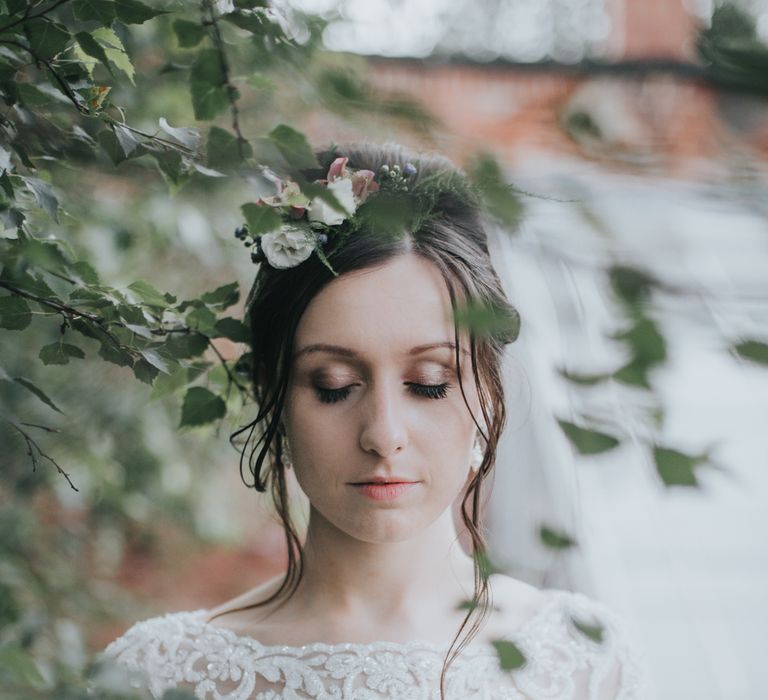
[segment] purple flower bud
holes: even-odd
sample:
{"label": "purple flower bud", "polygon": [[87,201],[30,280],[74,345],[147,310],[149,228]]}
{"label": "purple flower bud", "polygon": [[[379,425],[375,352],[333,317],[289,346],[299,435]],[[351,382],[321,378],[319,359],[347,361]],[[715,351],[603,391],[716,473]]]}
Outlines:
{"label": "purple flower bud", "polygon": [[410,162],[405,165],[404,169],[404,173],[409,176],[416,175],[417,171],[416,167]]}

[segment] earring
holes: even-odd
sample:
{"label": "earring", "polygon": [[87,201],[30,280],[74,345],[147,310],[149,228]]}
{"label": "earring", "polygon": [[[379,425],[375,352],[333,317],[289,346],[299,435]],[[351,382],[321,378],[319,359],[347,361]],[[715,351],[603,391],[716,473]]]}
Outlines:
{"label": "earring", "polygon": [[470,467],[473,472],[478,472],[484,458],[484,452],[481,445],[479,433],[476,433],[471,456]]}
{"label": "earring", "polygon": [[281,436],[282,450],[282,456],[281,460],[283,464],[286,469],[291,469],[292,465],[292,457],[288,441],[286,437]]}

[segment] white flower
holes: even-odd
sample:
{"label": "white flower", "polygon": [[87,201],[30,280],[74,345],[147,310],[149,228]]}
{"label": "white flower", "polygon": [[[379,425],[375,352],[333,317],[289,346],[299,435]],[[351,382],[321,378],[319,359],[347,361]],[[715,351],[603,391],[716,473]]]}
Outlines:
{"label": "white flower", "polygon": [[[319,198],[314,198],[311,203],[308,212],[308,217],[310,221],[319,221],[327,225],[332,226],[340,224],[347,218],[344,214],[331,207],[328,203]],[[328,184],[326,189],[330,190],[347,213],[347,216],[351,216],[355,211],[357,206],[354,195],[352,183],[351,179],[345,178],[339,178]]]}
{"label": "white flower", "polygon": [[308,258],[312,253],[315,247],[308,232],[304,229],[289,225],[284,225],[280,230],[264,234],[260,238],[261,247],[270,265],[275,268],[284,269],[296,266]]}

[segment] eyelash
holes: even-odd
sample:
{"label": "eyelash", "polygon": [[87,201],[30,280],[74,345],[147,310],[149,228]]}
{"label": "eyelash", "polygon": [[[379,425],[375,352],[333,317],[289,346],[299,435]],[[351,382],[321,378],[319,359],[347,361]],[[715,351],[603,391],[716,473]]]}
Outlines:
{"label": "eyelash", "polygon": [[[409,386],[413,388],[414,392],[419,396],[431,399],[445,399],[448,390],[452,385],[448,382],[436,385],[425,385],[414,383],[409,383]],[[338,389],[327,389],[320,387],[315,387],[318,397],[321,402],[329,404],[344,400],[348,396],[350,391],[350,387],[345,387]]]}

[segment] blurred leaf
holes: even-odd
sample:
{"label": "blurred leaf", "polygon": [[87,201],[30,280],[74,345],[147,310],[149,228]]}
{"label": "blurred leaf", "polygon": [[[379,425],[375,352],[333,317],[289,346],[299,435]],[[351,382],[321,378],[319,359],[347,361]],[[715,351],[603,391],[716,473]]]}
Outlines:
{"label": "blurred leaf", "polygon": [[291,167],[297,170],[319,168],[320,165],[315,156],[313,151],[304,134],[285,124],[280,124],[269,133],[269,137],[281,153]]}
{"label": "blurred leaf", "polygon": [[576,541],[567,534],[549,527],[546,525],[541,525],[539,529],[539,537],[542,543],[551,549],[562,550],[571,548],[576,545]]}
{"label": "blurred leaf", "polygon": [[[215,49],[202,49],[198,53],[195,61],[190,70],[190,86],[194,115],[197,120],[208,120],[212,119],[227,109],[230,103],[226,87],[226,82],[220,56]],[[235,91],[234,98],[238,96]]]}
{"label": "blurred leaf", "polygon": [[50,184],[47,182],[38,178],[30,176],[22,176],[21,179],[29,190],[34,196],[41,208],[57,223],[59,223],[58,216],[58,209],[59,203]]}
{"label": "blurred leaf", "polygon": [[200,306],[195,308],[187,315],[186,320],[189,327],[202,333],[209,337],[213,335],[215,331],[216,314],[205,306]]}
{"label": "blurred leaf", "polygon": [[22,649],[16,646],[7,644],[0,647],[0,686],[5,687],[20,686],[41,689],[45,687],[45,682],[37,667],[33,658]]}
{"label": "blurred leaf", "polygon": [[205,336],[195,332],[185,333],[186,334],[175,333],[170,336],[159,350],[160,354],[166,357],[177,359],[188,359],[202,355],[208,347],[208,341]]}
{"label": "blurred leaf", "polygon": [[281,226],[282,222],[281,218],[273,208],[266,205],[258,205],[254,203],[245,203],[241,208],[247,223],[249,231],[251,235],[257,235],[269,232],[277,229]]}
{"label": "blurred leaf", "polygon": [[180,427],[202,425],[223,417],[226,412],[226,406],[222,398],[202,387],[192,387],[187,392],[183,401]]}
{"label": "blurred leaf", "polygon": [[195,150],[198,146],[200,139],[200,133],[198,129],[187,127],[172,127],[168,122],[165,117],[159,117],[159,125],[162,130],[190,149]]}
{"label": "blurred leaf", "polygon": [[84,21],[95,20],[107,27],[112,23],[116,16],[115,2],[112,0],[76,0],[73,6],[75,18]]}
{"label": "blurred leaf", "polygon": [[558,419],[558,423],[572,444],[580,454],[588,455],[601,453],[617,447],[621,442],[614,437],[605,433],[598,431],[580,427],[567,421]]}
{"label": "blurred leaf", "polygon": [[656,445],[653,450],[657,471],[666,485],[699,486],[695,473],[695,468],[708,460],[708,455],[688,455],[677,450]]}
{"label": "blurred leaf", "polygon": [[593,641],[599,644],[603,643],[604,635],[604,627],[601,625],[593,625],[582,622],[572,617],[571,621],[580,632]]}
{"label": "blurred leaf", "polygon": [[173,29],[176,35],[180,48],[192,48],[200,43],[206,34],[205,28],[198,23],[182,19],[176,19],[173,23]]}
{"label": "blurred leaf", "polygon": [[0,328],[4,328],[10,330],[22,330],[30,324],[31,320],[31,310],[26,300],[18,296],[12,295],[0,296]]}
{"label": "blurred leaf", "polygon": [[[251,145],[244,141],[240,146],[237,138],[225,130],[214,126],[209,129],[207,147],[207,162],[210,167],[224,169],[230,169],[236,167],[245,158],[253,156]],[[241,157],[240,147],[244,151]]]}
{"label": "blurred leaf", "polygon": [[511,228],[516,228],[522,216],[523,208],[520,199],[506,179],[495,157],[485,152],[476,157],[470,166],[470,173],[473,180],[480,191],[490,212],[502,222]]}
{"label": "blurred leaf", "polygon": [[234,318],[227,317],[218,320],[215,325],[216,337],[225,337],[235,342],[248,343],[250,339],[250,334],[248,328],[240,321]]}
{"label": "blurred leaf", "polygon": [[453,315],[459,327],[472,331],[479,336],[501,332],[507,332],[512,339],[518,338],[520,330],[520,317],[518,311],[512,307],[508,308],[497,307],[472,300],[467,302],[458,302]]}
{"label": "blurred leaf", "polygon": [[768,365],[768,344],[759,341],[749,340],[733,346],[732,351],[743,358],[762,365]]}
{"label": "blurred leaf", "polygon": [[213,291],[204,293],[200,298],[203,303],[224,309],[229,307],[238,302],[240,297],[239,288],[239,283],[236,281],[219,287]]}
{"label": "blurred leaf", "polygon": [[175,303],[177,298],[167,293],[164,294],[158,291],[154,286],[143,280],[138,280],[127,286],[127,288],[135,293],[143,302],[149,306],[161,309],[166,309],[171,304]]}
{"label": "blurred leaf", "polygon": [[572,383],[587,386],[592,386],[605,381],[613,376],[611,373],[593,374],[584,374],[572,373],[563,368],[558,368],[558,373],[563,377]]}
{"label": "blurred leaf", "polygon": [[138,0],[116,0],[115,4],[117,17],[126,24],[141,24],[148,20],[160,15],[167,14],[171,12],[164,10],[156,10],[146,5]]}
{"label": "blurred leaf", "polygon": [[609,269],[609,275],[614,291],[620,296],[622,300],[631,305],[636,305],[647,301],[653,288],[658,284],[657,280],[649,274],[636,268],[616,264]]}
{"label": "blurred leaf", "polygon": [[44,392],[31,382],[23,377],[15,377],[13,380],[31,392],[46,404],[54,410],[62,414],[63,416],[63,413]]}
{"label": "blurred leaf", "polygon": [[48,18],[35,18],[25,21],[23,26],[28,38],[30,48],[34,54],[44,60],[51,59],[66,48],[68,43],[72,37],[65,26]]}
{"label": "blurred leaf", "polygon": [[517,645],[510,641],[506,640],[495,640],[492,643],[496,650],[500,664],[501,670],[509,672],[520,668],[526,664],[526,657]]}
{"label": "blurred leaf", "polygon": [[74,345],[62,342],[55,342],[44,346],[40,350],[38,355],[44,365],[59,364],[67,364],[71,357],[81,359],[85,358],[85,353],[78,347]]}
{"label": "blurred leaf", "polygon": [[136,149],[139,145],[139,142],[133,132],[120,124],[113,123],[111,126],[115,134],[117,140],[123,150],[126,158],[128,158]]}

